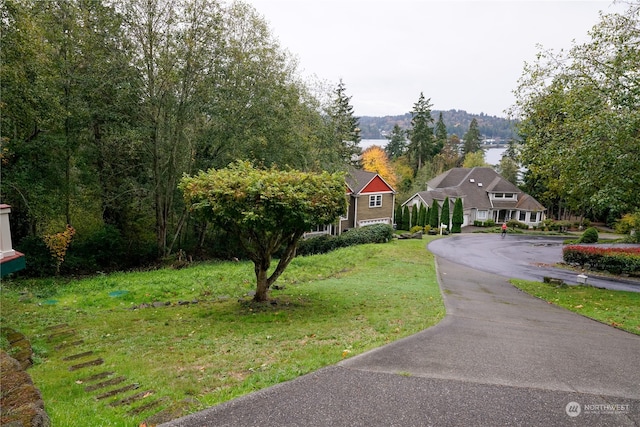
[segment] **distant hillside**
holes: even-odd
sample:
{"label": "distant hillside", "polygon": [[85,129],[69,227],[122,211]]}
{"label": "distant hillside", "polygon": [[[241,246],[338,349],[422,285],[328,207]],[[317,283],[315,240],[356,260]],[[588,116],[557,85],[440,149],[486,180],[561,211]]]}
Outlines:
{"label": "distant hillside", "polygon": [[[514,122],[504,118],[483,114],[470,114],[463,110],[451,110],[447,111],[442,111],[443,119],[449,135],[455,134],[461,138],[466,133],[473,118],[477,120],[479,125],[479,129],[483,139],[494,139],[498,143],[506,143],[511,139],[516,139],[516,134],[514,128]],[[397,124],[403,129],[409,129],[411,126],[411,113],[398,116],[392,116],[378,117],[364,116],[359,118],[362,139],[384,139],[385,135],[390,134],[395,124]],[[435,110],[431,112],[435,124],[439,117],[440,111]]]}

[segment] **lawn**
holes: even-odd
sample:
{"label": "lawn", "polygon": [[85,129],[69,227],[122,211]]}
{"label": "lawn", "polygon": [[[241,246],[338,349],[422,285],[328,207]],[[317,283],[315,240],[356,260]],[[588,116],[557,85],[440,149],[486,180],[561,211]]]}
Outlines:
{"label": "lawn", "polygon": [[518,288],[534,296],[600,322],[640,335],[640,293],[635,292],[615,291],[586,286],[573,286],[559,287],[545,283],[513,279],[511,283]]}
{"label": "lawn", "polygon": [[[31,339],[36,355],[36,363],[29,371],[43,396],[53,426],[136,426],[163,408],[176,408],[176,416],[216,404],[299,376],[425,329],[439,322],[445,313],[436,277],[432,255],[426,250],[426,239],[395,241],[390,243],[346,248],[324,255],[296,258],[276,284],[284,289],[271,292],[274,303],[257,306],[248,302],[256,282],[250,262],[225,262],[196,264],[180,270],[170,269],[146,272],[120,273],[72,281],[57,279],[2,282],[1,324],[23,332]],[[126,377],[125,382],[95,390],[85,390],[103,380],[86,380],[105,371],[114,373],[108,378]],[[137,388],[106,399],[96,397],[129,384],[135,384]],[[70,366],[99,358],[105,362],[101,365],[70,371]],[[114,402],[135,395],[144,396],[133,403],[111,406]],[[91,351],[92,355],[70,360],[63,359]],[[73,335],[56,337],[55,331],[72,331]],[[82,344],[60,348],[80,340]],[[144,409],[153,402],[158,402],[155,407]]]}

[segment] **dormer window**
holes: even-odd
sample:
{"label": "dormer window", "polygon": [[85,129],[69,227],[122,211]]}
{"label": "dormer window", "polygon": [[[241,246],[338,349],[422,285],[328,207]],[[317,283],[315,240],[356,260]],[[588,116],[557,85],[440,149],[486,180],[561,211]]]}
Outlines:
{"label": "dormer window", "polygon": [[475,183],[475,179],[474,178],[470,178],[469,181],[471,183]]}

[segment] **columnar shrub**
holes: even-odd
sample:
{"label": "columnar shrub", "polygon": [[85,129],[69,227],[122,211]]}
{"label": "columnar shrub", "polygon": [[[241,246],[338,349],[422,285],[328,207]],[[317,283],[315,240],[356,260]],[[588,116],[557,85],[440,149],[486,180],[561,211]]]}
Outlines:
{"label": "columnar shrub", "polygon": [[458,197],[455,202],[454,207],[452,221],[452,233],[461,233],[461,227],[464,221],[462,198]]}

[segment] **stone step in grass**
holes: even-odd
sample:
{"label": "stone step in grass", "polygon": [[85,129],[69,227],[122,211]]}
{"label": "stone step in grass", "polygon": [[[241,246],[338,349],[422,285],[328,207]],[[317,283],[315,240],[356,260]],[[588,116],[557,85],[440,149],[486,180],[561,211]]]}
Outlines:
{"label": "stone step in grass", "polygon": [[46,327],[45,330],[46,331],[54,331],[56,330],[68,328],[70,326],[66,323],[60,323],[62,324],[58,324]]}
{"label": "stone step in grass", "polygon": [[100,395],[96,396],[96,400],[101,400],[118,395],[127,391],[134,390],[138,388],[139,388],[139,384],[130,384],[126,386],[104,393]]}
{"label": "stone step in grass", "polygon": [[55,341],[61,339],[69,338],[73,336],[75,336],[76,332],[74,329],[64,329],[66,330],[62,330],[54,332],[48,335],[47,340],[50,342]]}
{"label": "stone step in grass", "polygon": [[114,407],[118,406],[129,405],[135,402],[143,399],[153,395],[156,392],[153,390],[146,390],[141,392],[140,392],[128,397],[118,400],[116,400],[110,403],[109,406]]}
{"label": "stone step in grass", "polygon": [[158,399],[150,401],[142,405],[132,409],[127,412],[127,415],[131,416],[135,416],[154,408],[158,407],[161,404],[169,400],[168,397],[163,397]]}
{"label": "stone step in grass", "polygon": [[126,377],[122,376],[120,376],[115,378],[97,383],[89,386],[86,386],[85,389],[86,392],[90,392],[101,389],[101,388],[105,388],[109,386],[120,384],[126,380]]}
{"label": "stone step in grass", "polygon": [[75,340],[77,341],[68,342],[64,342],[54,347],[55,350],[58,351],[66,349],[72,347],[79,346],[83,344],[84,344],[84,340]]}
{"label": "stone step in grass", "polygon": [[[168,397],[156,397],[154,389],[149,389],[127,396],[127,393],[140,388],[140,384],[132,383],[100,394],[94,397],[98,402],[115,397],[107,406],[112,407],[131,406],[140,405],[131,409],[126,413],[130,416],[136,416],[146,412],[161,409],[145,421],[162,420],[170,420],[186,414],[185,401],[178,405],[171,405],[162,409],[163,404],[169,401]],[[119,376],[113,371],[104,371],[78,378],[75,383],[84,386],[85,393],[92,393],[109,387],[122,385],[128,379],[124,376]],[[49,342],[61,341],[53,348],[58,352],[85,345],[85,341],[81,339],[67,341],[68,338],[76,336],[77,332],[75,328],[70,328],[68,324],[63,323],[45,328],[45,332]],[[106,362],[101,358],[94,358],[90,360],[81,361],[92,357],[96,353],[92,350],[88,350],[66,356],[61,359],[66,362],[82,362],[70,364],[68,371],[78,371],[88,368],[102,365]]]}
{"label": "stone step in grass", "polygon": [[98,366],[104,363],[104,360],[101,358],[97,358],[99,359],[96,359],[85,362],[79,364],[73,365],[69,367],[69,371],[74,371],[88,367],[93,366]]}
{"label": "stone step in grass", "polygon": [[95,381],[106,378],[110,376],[114,375],[114,372],[108,371],[104,371],[87,377],[76,380],[76,384],[81,384]]}
{"label": "stone step in grass", "polygon": [[66,357],[61,360],[65,361],[69,361],[81,359],[92,355],[95,353],[92,351],[87,351],[85,352],[69,356]]}

